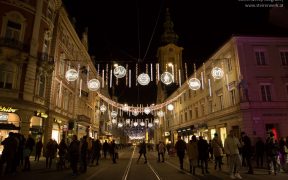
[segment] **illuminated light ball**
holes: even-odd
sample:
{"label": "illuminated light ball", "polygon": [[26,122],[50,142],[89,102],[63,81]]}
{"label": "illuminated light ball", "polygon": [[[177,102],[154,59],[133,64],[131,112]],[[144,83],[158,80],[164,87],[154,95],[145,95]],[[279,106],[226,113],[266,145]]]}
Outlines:
{"label": "illuminated light ball", "polygon": [[154,126],[153,125],[152,123],[148,123],[148,127],[150,128]]}
{"label": "illuminated light ball", "polygon": [[144,110],[144,112],[147,116],[151,111],[149,107],[145,107]]}
{"label": "illuminated light ball", "polygon": [[130,124],[130,119],[126,119],[126,124]]}
{"label": "illuminated light ball", "polygon": [[117,66],[114,70],[113,72],[115,76],[115,77],[119,78],[123,78],[126,74],[126,69],[122,66]]}
{"label": "illuminated light ball", "polygon": [[119,128],[123,127],[123,123],[119,122],[118,125]]}
{"label": "illuminated light ball", "polygon": [[88,81],[87,86],[88,84],[88,89],[92,91],[97,91],[100,87],[100,81],[97,79],[92,79]]}
{"label": "illuminated light ball", "polygon": [[134,122],[133,124],[135,127],[138,126],[138,122]]}
{"label": "illuminated light ball", "polygon": [[139,84],[144,86],[149,84],[150,80],[150,78],[148,74],[144,73],[143,73],[139,75],[137,79],[137,80]]}
{"label": "illuminated light ball", "polygon": [[117,123],[117,119],[114,118],[111,120],[113,124],[116,124]]}
{"label": "illuminated light ball", "polygon": [[65,77],[67,80],[68,81],[73,81],[77,80],[79,75],[77,71],[74,69],[69,69],[67,72],[66,70]]}
{"label": "illuminated light ball", "polygon": [[159,119],[154,119],[154,123],[158,124],[160,122]]}
{"label": "illuminated light ball", "polygon": [[224,72],[221,68],[217,67],[214,67],[211,72],[211,73],[213,77],[213,78],[218,79],[219,79],[223,78],[224,74]]}
{"label": "illuminated light ball", "polygon": [[198,90],[201,86],[201,85],[200,81],[196,78],[191,78],[188,82],[189,88],[193,90]]}
{"label": "illuminated light ball", "polygon": [[132,115],[137,116],[138,116],[139,112],[137,110],[133,110]]}
{"label": "illuminated light ball", "polygon": [[117,117],[117,113],[118,114],[116,111],[112,111],[111,114],[112,119],[113,118]]}
{"label": "illuminated light ball", "polygon": [[101,112],[105,112],[107,109],[107,108],[104,104],[100,106],[100,110]]}
{"label": "illuminated light ball", "polygon": [[167,108],[169,111],[173,111],[174,107],[173,104],[169,104],[167,107]]}
{"label": "illuminated light ball", "polygon": [[164,116],[164,112],[162,110],[157,112],[158,117],[160,117],[160,118]]}
{"label": "illuminated light ball", "polygon": [[127,112],[128,110],[129,112],[129,108],[127,104],[124,104],[123,109],[122,107],[123,111]]}
{"label": "illuminated light ball", "polygon": [[142,120],[142,122],[140,122],[140,126],[145,126],[145,124]]}
{"label": "illuminated light ball", "polygon": [[163,83],[167,85],[171,84],[173,81],[173,75],[169,72],[165,72],[163,73],[162,73],[160,78]]}

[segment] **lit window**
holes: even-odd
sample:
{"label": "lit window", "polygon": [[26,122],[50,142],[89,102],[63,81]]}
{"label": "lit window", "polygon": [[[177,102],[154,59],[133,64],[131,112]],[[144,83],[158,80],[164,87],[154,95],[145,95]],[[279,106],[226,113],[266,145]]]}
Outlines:
{"label": "lit window", "polygon": [[267,101],[271,101],[271,85],[261,85],[261,91],[262,101],[269,102]]}

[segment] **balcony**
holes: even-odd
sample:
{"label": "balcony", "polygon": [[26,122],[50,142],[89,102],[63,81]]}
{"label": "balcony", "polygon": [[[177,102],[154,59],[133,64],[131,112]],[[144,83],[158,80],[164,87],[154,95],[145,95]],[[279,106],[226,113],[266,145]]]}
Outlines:
{"label": "balcony", "polygon": [[29,46],[25,44],[24,43],[14,39],[6,38],[5,37],[3,38],[4,37],[0,38],[0,47],[7,47],[15,49],[20,50],[27,52],[29,51]]}

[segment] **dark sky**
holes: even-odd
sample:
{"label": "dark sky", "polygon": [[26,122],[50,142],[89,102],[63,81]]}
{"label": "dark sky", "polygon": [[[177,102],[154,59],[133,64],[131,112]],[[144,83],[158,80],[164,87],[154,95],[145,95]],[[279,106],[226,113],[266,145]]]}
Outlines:
{"label": "dark sky", "polygon": [[[76,23],[77,31],[80,35],[87,26],[89,30],[89,53],[94,56],[99,63],[105,61],[128,61],[137,62],[138,58],[142,59],[144,63],[156,60],[156,53],[157,49],[160,45],[160,36],[163,32],[163,20],[166,7],[170,9],[171,17],[174,23],[174,30],[179,36],[179,41],[178,46],[184,47],[183,56],[184,62],[193,62],[199,64],[210,56],[233,35],[277,35],[282,34],[282,30],[269,23],[269,8],[249,8],[245,7],[245,2],[238,0],[121,0],[63,0],[66,8],[71,17],[76,17]],[[136,95],[144,93],[148,89],[142,88],[138,89]],[[120,93],[122,97],[128,96],[124,93]],[[138,96],[137,100],[142,102]],[[148,102],[146,97],[144,101]]]}

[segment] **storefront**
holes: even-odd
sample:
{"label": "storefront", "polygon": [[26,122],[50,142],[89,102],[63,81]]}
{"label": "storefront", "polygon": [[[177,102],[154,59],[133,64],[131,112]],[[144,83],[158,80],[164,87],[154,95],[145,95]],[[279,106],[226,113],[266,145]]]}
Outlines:
{"label": "storefront", "polygon": [[4,139],[8,137],[10,131],[11,132],[18,133],[20,129],[20,119],[19,117],[15,112],[18,110],[11,107],[8,107],[0,106],[0,154],[2,154],[3,148],[3,147],[1,144],[1,143]]}
{"label": "storefront", "polygon": [[84,115],[78,115],[77,118],[77,123],[76,121],[77,126],[76,124],[77,135],[79,139],[82,138],[82,137],[88,135],[86,136],[92,137],[92,131],[91,127],[90,118]]}

